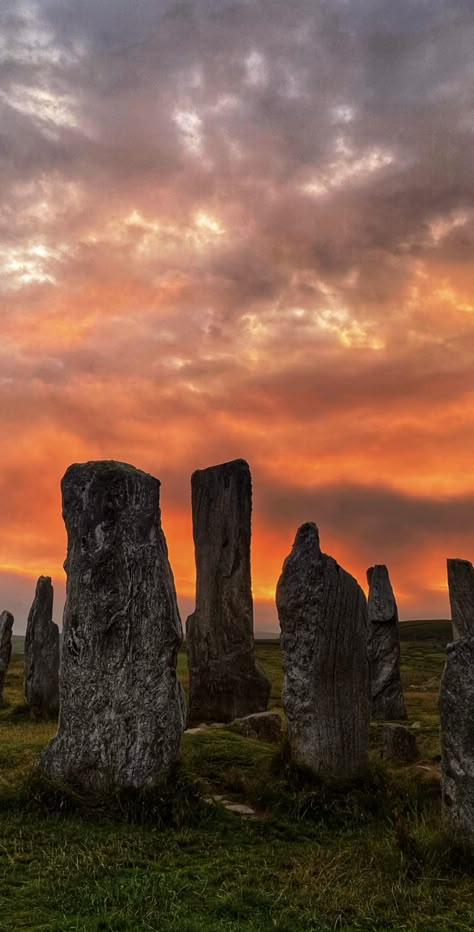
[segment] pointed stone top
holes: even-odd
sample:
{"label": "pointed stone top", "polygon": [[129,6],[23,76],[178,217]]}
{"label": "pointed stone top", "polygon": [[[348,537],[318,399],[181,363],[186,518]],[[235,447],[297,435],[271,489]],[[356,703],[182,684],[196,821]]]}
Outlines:
{"label": "pointed stone top", "polygon": [[448,558],[447,563],[449,593],[453,628],[453,636],[455,640],[467,637],[474,637],[474,567],[470,561],[457,558]]}
{"label": "pointed stone top", "polygon": [[368,617],[369,623],[392,623],[396,624],[398,621],[398,614],[396,602],[391,584],[387,566],[383,564],[379,564],[371,567],[367,570],[367,578],[369,585],[368,608]]}
{"label": "pointed stone top", "polygon": [[296,533],[294,544],[293,547],[303,547],[301,546],[313,547],[317,546],[318,549],[320,549],[319,531],[317,525],[313,522],[306,522],[299,527]]}
{"label": "pointed stone top", "polygon": [[50,576],[45,576],[41,575],[38,579],[36,588],[38,592],[38,590],[43,588],[47,588],[51,587],[52,583],[52,580]]}
{"label": "pointed stone top", "polygon": [[377,581],[381,581],[382,579],[389,580],[389,575],[387,566],[383,564],[377,564],[372,566],[367,569],[367,580],[370,587],[373,576]]}

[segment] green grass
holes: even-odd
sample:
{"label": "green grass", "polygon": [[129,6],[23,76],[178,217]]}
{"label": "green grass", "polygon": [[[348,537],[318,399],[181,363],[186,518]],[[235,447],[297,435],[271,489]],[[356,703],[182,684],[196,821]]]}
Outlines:
{"label": "green grass", "polygon": [[[53,723],[31,723],[22,700],[22,655],[15,655],[8,675],[4,706],[0,710],[0,931],[5,932],[106,932],[218,932],[329,932],[333,930],[447,932],[474,929],[474,870],[467,857],[451,849],[441,829],[438,778],[438,739],[437,692],[448,632],[444,623],[405,623],[402,627],[402,671],[410,723],[416,722],[421,754],[419,765],[392,771],[379,762],[380,724],[372,725],[370,767],[352,786],[320,783],[293,769],[284,751],[220,728],[184,737],[176,796],[179,816],[163,827],[153,816],[153,801],[143,820],[120,818],[110,808],[70,806],[62,809],[52,794],[33,792],[30,773],[39,752],[56,729]],[[265,641],[257,643],[258,660],[272,680],[271,707],[281,710],[281,661],[278,643]],[[203,799],[216,794],[253,804],[259,817],[248,822]],[[179,672],[186,683],[186,664],[183,652],[179,659]]]}

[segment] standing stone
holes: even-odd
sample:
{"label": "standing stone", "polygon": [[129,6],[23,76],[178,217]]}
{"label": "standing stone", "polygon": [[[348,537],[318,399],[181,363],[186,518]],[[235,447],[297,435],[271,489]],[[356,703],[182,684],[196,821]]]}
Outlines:
{"label": "standing stone", "polygon": [[110,460],[71,465],[62,480],[63,514],[68,534],[66,603],[64,614],[60,677],[60,711],[58,733],[42,755],[40,767],[50,779],[100,791],[142,787],[152,784],[176,759],[184,726],[184,698],[176,673],[177,652],[183,638],[173,578],[161,524],[158,480],[129,465]]}
{"label": "standing stone", "polygon": [[339,566],[333,558],[321,552],[317,526],[313,523],[306,523],[299,527],[291,553],[284,562],[276,593],[284,662],[283,704],[288,720],[288,736],[291,755],[295,762],[324,777],[351,776],[367,762],[370,712],[369,699],[369,677],[367,653],[367,607],[365,595],[355,579]]}
{"label": "standing stone", "polygon": [[442,761],[442,790],[443,812],[446,824],[456,843],[474,848],[474,729],[473,725],[474,695],[474,638],[463,638],[447,645],[447,659],[441,681],[439,707],[440,713]]}
{"label": "standing stone", "polygon": [[407,715],[400,676],[400,642],[397,606],[386,565],[377,565],[366,570],[369,585],[368,608],[368,648],[371,688],[371,713],[374,720],[406,719]]}
{"label": "standing stone", "polygon": [[474,568],[471,562],[461,559],[447,559],[449,596],[451,608],[454,641],[466,637],[474,637]]}
{"label": "standing stone", "polygon": [[383,727],[382,734],[382,758],[392,763],[403,765],[413,763],[418,757],[418,749],[416,735],[408,728],[399,724],[388,724]]}
{"label": "standing stone", "polygon": [[250,553],[251,531],[251,476],[248,464],[241,459],[195,472],[192,476],[192,512],[197,576],[195,612],[187,619],[187,641],[189,676],[189,722],[225,722],[266,709],[270,692],[270,683],[256,663],[253,630],[253,604],[251,586]]}
{"label": "standing stone", "polygon": [[14,621],[13,615],[7,611],[3,611],[0,615],[0,703],[3,698],[3,692],[6,675],[10,661],[12,650],[12,629]]}
{"label": "standing stone", "polygon": [[448,560],[448,581],[452,615],[454,642],[447,645],[446,663],[441,681],[439,703],[441,734],[442,768],[442,795],[444,819],[455,843],[474,849],[474,731],[473,724],[474,702],[474,625],[473,566],[467,560]]}
{"label": "standing stone", "polygon": [[25,642],[25,698],[32,715],[39,718],[58,715],[59,706],[59,629],[52,619],[53,605],[53,589],[50,577],[41,576],[38,580],[34,600],[28,618]]}

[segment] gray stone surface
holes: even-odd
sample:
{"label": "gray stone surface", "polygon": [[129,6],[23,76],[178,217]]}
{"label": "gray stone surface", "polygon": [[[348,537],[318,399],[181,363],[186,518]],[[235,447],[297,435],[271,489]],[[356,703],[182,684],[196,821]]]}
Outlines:
{"label": "gray stone surface", "polygon": [[474,849],[474,642],[474,638],[456,640],[447,646],[447,659],[441,682],[439,704],[441,732],[442,766],[442,797],[444,818],[455,842]]}
{"label": "gray stone surface", "polygon": [[474,568],[471,562],[461,559],[447,559],[447,565],[449,596],[450,600],[454,640],[466,637],[474,637]]}
{"label": "gray stone surface", "polygon": [[34,600],[29,613],[25,641],[25,698],[33,717],[57,716],[59,709],[59,629],[52,619],[54,594],[50,577],[41,576],[38,580]]}
{"label": "gray stone surface", "polygon": [[3,692],[6,675],[10,661],[12,649],[12,629],[14,621],[13,615],[6,610],[1,612],[0,617],[0,703],[3,698]]}
{"label": "gray stone surface", "polygon": [[397,606],[386,565],[377,565],[366,570],[369,585],[368,608],[368,648],[371,690],[371,714],[373,719],[380,720],[407,719],[400,674],[400,639]]}
{"label": "gray stone surface", "polygon": [[63,512],[68,535],[66,604],[64,614],[60,677],[60,711],[58,733],[42,755],[40,767],[49,778],[100,791],[149,785],[169,768],[178,755],[185,716],[183,692],[176,675],[177,653],[183,637],[174,584],[160,517],[159,480],[128,465],[110,460],[71,465],[62,480]]}
{"label": "gray stone surface", "polygon": [[280,621],[284,666],[283,704],[288,720],[288,737],[292,759],[323,776],[351,776],[367,762],[369,727],[369,680],[367,650],[367,605],[365,595],[356,580],[320,549],[318,530],[314,523],[306,523],[298,529],[292,551],[284,563],[276,594],[277,607]]}
{"label": "gray stone surface", "polygon": [[278,744],[281,739],[282,728],[281,719],[278,713],[268,712],[257,713],[241,718],[235,719],[231,724],[234,729],[244,736],[249,737],[256,738],[265,742]]}
{"label": "gray stone surface", "polygon": [[405,726],[397,724],[389,724],[384,727],[382,731],[382,757],[389,762],[397,764],[410,764],[417,760],[418,756],[418,751],[416,735]]}
{"label": "gray stone surface", "polygon": [[236,718],[266,709],[271,685],[256,663],[254,642],[250,558],[251,528],[251,479],[249,466],[243,459],[196,471],[192,477],[192,509],[197,578],[195,612],[188,618],[186,632],[189,672],[189,722],[231,721]]}

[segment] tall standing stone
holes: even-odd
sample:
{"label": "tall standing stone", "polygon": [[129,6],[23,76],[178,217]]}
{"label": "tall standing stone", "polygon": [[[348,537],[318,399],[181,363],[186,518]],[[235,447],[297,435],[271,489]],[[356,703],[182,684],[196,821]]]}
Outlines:
{"label": "tall standing stone", "polygon": [[291,755],[295,762],[308,768],[316,774],[327,777],[354,775],[367,761],[369,729],[369,677],[367,651],[367,607],[365,595],[356,580],[320,549],[318,529],[314,523],[306,523],[299,528],[290,554],[284,562],[276,593],[284,663],[283,704],[288,721],[288,736]]}
{"label": "tall standing stone", "polygon": [[2,702],[5,679],[10,661],[12,650],[12,629],[14,621],[13,615],[9,612],[5,610],[0,615],[0,702]]}
{"label": "tall standing stone", "polygon": [[124,788],[137,788],[152,784],[176,759],[184,726],[184,699],[176,673],[177,653],[183,637],[174,584],[160,517],[159,480],[129,465],[110,460],[72,465],[62,479],[63,513],[68,535],[66,601],[64,615],[60,678],[60,711],[58,733],[42,755],[40,767],[49,778],[101,791]]}
{"label": "tall standing stone", "polygon": [[449,597],[451,609],[453,632],[453,637],[456,641],[462,637],[474,637],[474,568],[471,562],[461,559],[447,559]]}
{"label": "tall standing stone", "polygon": [[52,619],[54,594],[50,576],[42,576],[38,579],[34,600],[29,613],[25,641],[25,698],[33,717],[57,716],[59,708],[59,629]]}
{"label": "tall standing stone", "polygon": [[452,614],[454,642],[447,645],[447,658],[441,681],[439,702],[441,735],[442,765],[442,795],[444,820],[456,843],[474,849],[474,731],[473,727],[474,707],[474,603],[472,590],[473,568],[469,562],[462,560],[448,560],[448,582]]}
{"label": "tall standing stone", "polygon": [[368,606],[368,648],[371,689],[371,712],[373,720],[407,719],[407,715],[400,676],[400,638],[397,606],[386,565],[376,565],[367,569],[367,577],[369,585]]}
{"label": "tall standing stone", "polygon": [[251,533],[251,476],[248,464],[241,459],[194,472],[192,479],[192,509],[197,578],[195,611],[186,622],[190,696],[189,703],[189,721],[227,721],[266,709],[271,685],[256,663],[253,630],[253,603],[251,587],[250,553]]}

